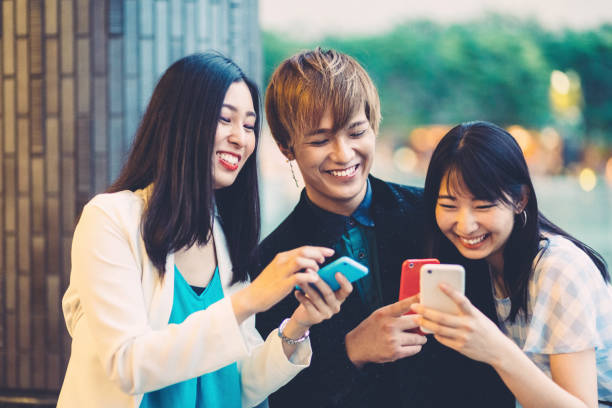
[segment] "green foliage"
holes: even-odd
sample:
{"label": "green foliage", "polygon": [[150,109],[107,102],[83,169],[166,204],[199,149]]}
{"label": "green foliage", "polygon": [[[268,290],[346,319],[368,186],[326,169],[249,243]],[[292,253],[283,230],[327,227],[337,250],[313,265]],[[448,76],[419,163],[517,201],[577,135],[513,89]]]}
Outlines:
{"label": "green foliage", "polygon": [[410,21],[398,26],[386,33],[368,37],[330,37],[316,42],[298,41],[281,34],[266,32],[263,37],[266,81],[280,61],[296,52],[318,46],[336,48],[356,58],[370,74],[377,86],[381,97],[384,131],[402,133],[416,126],[435,123],[454,124],[463,121],[481,119],[504,125],[517,123],[529,127],[542,127],[555,121],[549,105],[550,74],[553,69],[573,70],[579,74],[584,95],[583,126],[588,136],[612,142],[612,25],[606,25],[595,30],[580,32],[568,30],[557,34],[546,30],[533,21],[520,21],[496,15],[489,15],[482,19],[468,23],[443,25],[427,21]]}

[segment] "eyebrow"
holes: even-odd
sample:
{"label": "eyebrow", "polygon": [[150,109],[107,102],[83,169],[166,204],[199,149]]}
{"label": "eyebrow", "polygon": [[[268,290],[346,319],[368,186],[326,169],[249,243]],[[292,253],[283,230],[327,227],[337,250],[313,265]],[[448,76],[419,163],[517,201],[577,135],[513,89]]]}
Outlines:
{"label": "eyebrow", "polygon": [[[328,128],[319,128],[307,133],[306,133],[305,137],[318,135],[322,134],[326,134],[332,131]],[[364,124],[368,122],[367,120],[363,120],[355,122],[354,122],[347,126],[347,129],[353,129]]]}
{"label": "eyebrow", "polygon": [[447,199],[451,200],[456,201],[456,198],[454,196],[448,195],[440,195],[439,194],[438,199]]}
{"label": "eyebrow", "polygon": [[356,127],[360,126],[368,122],[367,120],[362,120],[360,121],[354,122],[347,127],[348,129],[352,129]]}
{"label": "eyebrow", "polygon": [[[238,109],[234,106],[230,104],[224,104],[221,106],[229,109],[234,112],[238,112]],[[256,117],[256,116],[255,112],[251,111],[247,111],[245,116],[249,116]]]}

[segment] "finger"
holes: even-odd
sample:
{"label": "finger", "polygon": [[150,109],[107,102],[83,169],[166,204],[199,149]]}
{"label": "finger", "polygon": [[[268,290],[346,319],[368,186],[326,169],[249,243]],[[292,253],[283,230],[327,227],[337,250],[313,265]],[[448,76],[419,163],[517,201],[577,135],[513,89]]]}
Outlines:
{"label": "finger", "polygon": [[412,356],[420,352],[423,346],[419,345],[411,345],[409,346],[402,346],[398,355],[398,359],[400,359]]}
{"label": "finger", "polygon": [[473,306],[472,305],[468,298],[448,285],[444,283],[440,283],[439,286],[443,293],[444,293],[454,301],[459,307],[462,313],[467,314],[471,314]]}
{"label": "finger", "polygon": [[462,316],[441,312],[434,309],[422,307],[422,304],[420,308],[420,313],[423,318],[445,327],[457,328],[461,326],[464,318]]}
{"label": "finger", "polygon": [[338,301],[342,302],[349,296],[353,289],[352,285],[346,277],[341,273],[337,272],[335,276],[336,280],[340,285],[340,289],[335,292],[335,295]]}
{"label": "finger", "polygon": [[310,317],[316,320],[321,320],[321,317],[318,311],[314,306],[308,297],[302,292],[295,290],[294,295],[300,304],[302,304]]}
{"label": "finger", "polygon": [[[327,318],[331,317],[334,313],[331,307],[334,307],[334,303],[338,303],[333,293],[327,284],[319,279],[314,285],[310,285],[304,288],[304,292],[313,305],[319,313]],[[322,289],[318,289],[323,285],[327,286],[326,290],[328,294],[327,297],[319,292]],[[339,305],[337,307],[339,310]]]}
{"label": "finger", "polygon": [[405,331],[411,330],[415,329],[419,327],[420,316],[418,315],[403,315],[399,317],[398,318],[398,326],[397,326],[400,330]]}
{"label": "finger", "polygon": [[289,268],[291,272],[289,273],[295,273],[300,271],[309,269],[314,271],[318,271],[319,265],[315,260],[310,258],[300,256],[294,258],[293,266]]}
{"label": "finger", "polygon": [[451,339],[457,339],[460,333],[460,329],[452,327],[442,325],[436,322],[429,320],[425,317],[421,317],[420,326],[425,328],[438,335]]}
{"label": "finger", "polygon": [[413,296],[409,297],[394,303],[386,307],[392,316],[398,317],[410,311],[411,311],[411,305],[417,302],[419,298],[417,294]]}
{"label": "finger", "polygon": [[409,332],[403,332],[399,335],[400,343],[403,347],[413,346],[417,346],[425,344],[427,340],[426,336],[415,333]]}
{"label": "finger", "polygon": [[310,283],[314,283],[318,280],[320,280],[320,278],[316,272],[311,271],[307,271],[303,273],[297,273],[290,276],[289,280],[289,284],[291,287],[298,286],[303,289],[303,288],[308,287]]}
{"label": "finger", "polygon": [[298,248],[294,251],[301,256],[309,258],[314,260],[319,263],[323,263],[327,257],[334,255],[334,250],[330,248],[318,246],[303,246]]}

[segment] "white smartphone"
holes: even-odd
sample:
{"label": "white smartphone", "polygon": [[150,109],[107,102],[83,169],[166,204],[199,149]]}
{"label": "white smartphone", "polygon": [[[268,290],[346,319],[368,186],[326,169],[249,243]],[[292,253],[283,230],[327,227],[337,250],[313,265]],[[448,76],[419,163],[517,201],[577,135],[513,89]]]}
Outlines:
{"label": "white smartphone", "polygon": [[[465,270],[461,265],[449,264],[426,264],[421,267],[420,274],[420,303],[426,307],[450,314],[459,314],[459,308],[447,295],[443,293],[439,287],[439,283],[445,283],[457,291],[463,294],[465,290]],[[421,330],[427,334],[432,332],[421,327]]]}

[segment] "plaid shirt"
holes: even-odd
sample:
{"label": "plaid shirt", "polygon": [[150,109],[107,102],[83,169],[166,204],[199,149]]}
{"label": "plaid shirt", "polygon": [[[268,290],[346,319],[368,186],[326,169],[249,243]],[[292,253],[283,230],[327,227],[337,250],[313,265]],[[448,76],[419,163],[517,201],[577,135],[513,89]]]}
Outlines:
{"label": "plaid shirt", "polygon": [[589,257],[569,240],[559,235],[551,235],[548,242],[541,241],[541,257],[534,260],[534,272],[529,285],[529,318],[525,319],[519,314],[513,324],[505,320],[510,312],[510,298],[496,299],[496,307],[500,321],[504,321],[502,328],[507,336],[512,338],[543,372],[550,376],[550,355],[583,351],[587,349],[595,348],[598,379],[598,399],[604,401],[612,401],[612,287],[604,281],[599,271]]}

